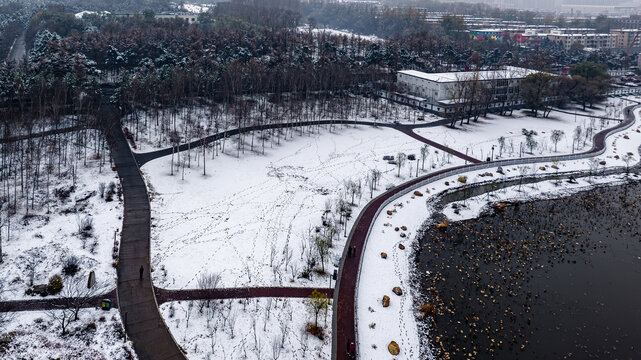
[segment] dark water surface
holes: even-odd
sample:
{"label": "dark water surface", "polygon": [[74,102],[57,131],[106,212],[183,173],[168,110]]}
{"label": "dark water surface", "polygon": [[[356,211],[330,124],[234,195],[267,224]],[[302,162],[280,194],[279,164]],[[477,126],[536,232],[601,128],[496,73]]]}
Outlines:
{"label": "dark water surface", "polygon": [[445,231],[430,227],[422,241],[418,257],[422,291],[436,307],[437,314],[424,320],[431,325],[430,333],[432,348],[440,350],[439,358],[470,359],[641,359],[641,185],[630,184],[621,186],[595,189],[561,199],[508,205],[504,210],[475,219],[450,224]]}

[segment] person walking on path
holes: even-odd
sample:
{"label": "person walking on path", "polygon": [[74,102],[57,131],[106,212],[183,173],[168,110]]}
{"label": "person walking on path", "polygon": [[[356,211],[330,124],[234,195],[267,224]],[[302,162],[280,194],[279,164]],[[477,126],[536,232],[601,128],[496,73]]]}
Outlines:
{"label": "person walking on path", "polygon": [[144,270],[143,266],[141,264],[140,270],[139,268],[140,280],[142,280],[143,276]]}

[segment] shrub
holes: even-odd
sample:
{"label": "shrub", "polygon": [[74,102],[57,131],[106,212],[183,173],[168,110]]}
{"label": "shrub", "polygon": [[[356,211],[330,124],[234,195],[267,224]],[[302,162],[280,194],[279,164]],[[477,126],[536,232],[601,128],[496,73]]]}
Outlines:
{"label": "shrub", "polygon": [[325,336],[323,328],[319,326],[317,326],[313,324],[308,324],[306,328],[306,331],[310,334],[320,339],[320,340],[324,340]]}
{"label": "shrub", "polygon": [[57,274],[50,277],[49,282],[47,288],[48,293],[54,295],[58,293],[62,290],[63,286],[63,279]]}
{"label": "shrub", "polygon": [[79,271],[80,267],[80,261],[77,257],[72,255],[67,258],[64,262],[62,271],[65,276],[75,276],[75,274]]}
{"label": "shrub", "polygon": [[104,182],[100,182],[102,183],[99,183],[98,190],[99,196],[102,198],[104,198],[106,185]]}
{"label": "shrub", "polygon": [[91,237],[93,234],[93,220],[90,216],[85,216],[85,217],[79,220],[78,223],[78,232],[82,237],[87,238]]}
{"label": "shrub", "polygon": [[116,192],[116,186],[114,182],[110,182],[107,188],[105,195],[105,201],[109,201],[107,202],[113,201],[113,197]]}

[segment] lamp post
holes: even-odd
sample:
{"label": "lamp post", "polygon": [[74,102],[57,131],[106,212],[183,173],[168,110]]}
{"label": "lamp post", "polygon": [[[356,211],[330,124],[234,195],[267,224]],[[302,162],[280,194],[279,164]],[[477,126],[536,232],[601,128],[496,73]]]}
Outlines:
{"label": "lamp post", "polygon": [[495,147],[493,144],[491,149],[492,151],[491,159],[493,162],[493,155]]}

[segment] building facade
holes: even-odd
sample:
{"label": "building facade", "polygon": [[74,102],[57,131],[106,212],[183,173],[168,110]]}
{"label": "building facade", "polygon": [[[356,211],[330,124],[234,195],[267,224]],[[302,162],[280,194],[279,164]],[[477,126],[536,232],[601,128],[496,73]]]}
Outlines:
{"label": "building facade", "polygon": [[[641,36],[635,36],[641,30],[637,29],[614,29],[609,32],[617,37],[616,42],[616,48],[624,48],[626,49],[631,46],[637,47],[641,46]],[[634,45],[631,44],[634,40]]]}
{"label": "building facade", "polygon": [[617,36],[613,34],[590,33],[576,34],[566,34],[552,33],[548,35],[548,39],[562,46],[566,50],[570,50],[574,44],[580,44],[583,48],[603,49],[611,49],[616,47],[617,40]]}
{"label": "building facade", "polygon": [[507,97],[517,101],[521,82],[526,76],[538,72],[530,69],[509,66],[502,69],[496,70],[438,73],[427,73],[414,70],[404,70],[397,72],[397,84],[400,90],[410,95],[412,100],[411,104],[436,113],[442,113],[452,106],[453,101],[466,101],[461,98],[461,84],[470,82],[491,83],[488,88],[493,89],[494,101],[504,101]]}

